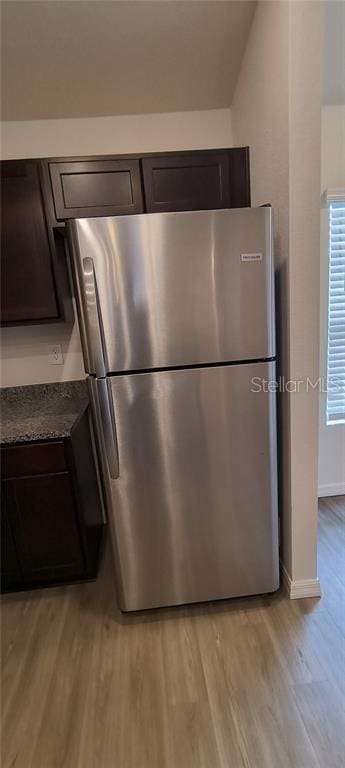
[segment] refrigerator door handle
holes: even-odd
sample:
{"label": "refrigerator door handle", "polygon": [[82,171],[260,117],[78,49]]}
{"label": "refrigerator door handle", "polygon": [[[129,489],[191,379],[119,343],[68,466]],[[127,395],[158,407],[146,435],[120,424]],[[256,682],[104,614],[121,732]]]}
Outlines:
{"label": "refrigerator door handle", "polygon": [[115,418],[110,385],[107,379],[102,379],[97,381],[100,413],[103,433],[105,454],[109,472],[111,478],[116,480],[119,476],[119,460]]}
{"label": "refrigerator door handle", "polygon": [[89,352],[91,360],[92,369],[96,376],[101,377],[106,375],[106,368],[104,356],[104,346],[102,336],[102,324],[101,315],[99,307],[97,287],[96,279],[93,260],[91,257],[85,257],[82,261],[83,290],[86,314],[86,329]]}

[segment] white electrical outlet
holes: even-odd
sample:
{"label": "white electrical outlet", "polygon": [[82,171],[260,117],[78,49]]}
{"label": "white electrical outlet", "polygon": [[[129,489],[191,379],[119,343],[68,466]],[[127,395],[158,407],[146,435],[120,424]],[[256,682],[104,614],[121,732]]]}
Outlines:
{"label": "white electrical outlet", "polygon": [[49,345],[48,348],[48,359],[50,364],[54,364],[59,365],[63,364],[63,357],[61,344],[57,344],[53,345]]}

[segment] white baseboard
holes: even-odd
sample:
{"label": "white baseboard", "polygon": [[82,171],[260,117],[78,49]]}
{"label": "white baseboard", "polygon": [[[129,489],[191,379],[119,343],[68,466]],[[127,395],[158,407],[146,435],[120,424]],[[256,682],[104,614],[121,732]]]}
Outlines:
{"label": "white baseboard", "polygon": [[345,483],[340,482],[342,483],[324,484],[319,486],[318,491],[318,497],[320,498],[324,497],[341,495],[345,495]]}
{"label": "white baseboard", "polygon": [[302,580],[292,580],[282,563],[281,562],[282,576],[283,583],[290,599],[313,598],[321,597],[321,591],[319,578]]}

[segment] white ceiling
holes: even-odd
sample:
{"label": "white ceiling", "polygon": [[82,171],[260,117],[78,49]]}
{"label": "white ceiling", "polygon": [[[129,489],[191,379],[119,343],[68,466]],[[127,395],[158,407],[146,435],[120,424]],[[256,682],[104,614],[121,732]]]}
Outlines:
{"label": "white ceiling", "polygon": [[325,7],[325,59],[324,82],[324,104],[345,104],[345,0],[327,0]]}
{"label": "white ceiling", "polygon": [[23,120],[209,109],[229,107],[256,3],[251,1],[229,2],[212,1],[130,0],[120,2],[99,0],[29,1],[6,0],[2,5],[2,120]]}

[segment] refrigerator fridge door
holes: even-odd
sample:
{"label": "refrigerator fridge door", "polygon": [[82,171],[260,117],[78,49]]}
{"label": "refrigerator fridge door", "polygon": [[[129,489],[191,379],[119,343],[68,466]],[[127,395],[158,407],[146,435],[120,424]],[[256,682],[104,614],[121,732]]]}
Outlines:
{"label": "refrigerator fridge door", "polygon": [[[116,424],[117,472],[112,471],[114,446],[110,444],[110,471],[107,475],[109,521],[115,550],[119,603],[122,610],[128,611],[274,591],[279,586],[276,466],[276,426],[275,395],[260,390],[260,381],[275,378],[275,363],[257,363],[115,376],[109,379]],[[93,380],[93,395],[97,400],[97,389],[107,387],[105,381]],[[107,463],[107,447],[105,443],[104,454]]]}
{"label": "refrigerator fridge door", "polygon": [[274,358],[274,283],[272,241],[272,208],[258,208],[144,215],[110,218],[82,219],[69,223],[77,290],[86,370],[100,377],[108,373],[196,365],[208,363]]}

